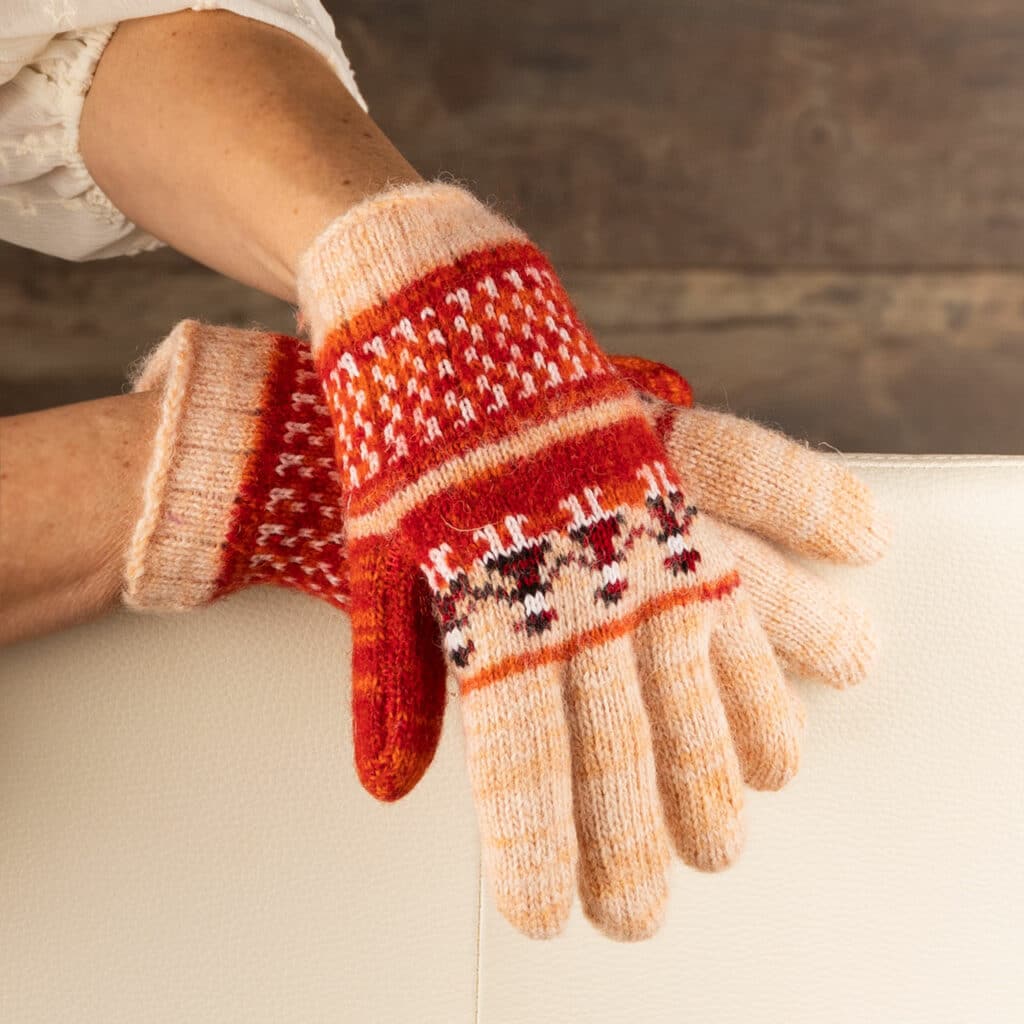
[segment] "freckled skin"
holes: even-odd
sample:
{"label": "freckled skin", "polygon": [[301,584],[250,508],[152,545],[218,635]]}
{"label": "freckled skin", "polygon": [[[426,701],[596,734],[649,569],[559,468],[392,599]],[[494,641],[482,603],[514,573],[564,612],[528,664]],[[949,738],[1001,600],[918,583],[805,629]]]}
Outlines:
{"label": "freckled skin", "polygon": [[[319,54],[291,34],[224,11],[186,11],[122,22],[102,54],[84,105],[79,144],[88,170],[115,206],[138,224],[178,250],[239,281],[294,304],[296,259],[326,222],[387,182],[414,182],[420,178],[353,98]],[[7,642],[98,615],[116,601],[123,555],[140,498],[141,478],[151,449],[157,404],[155,396],[120,396],[0,421],[4,480],[0,503],[0,642]],[[140,346],[160,340],[140,338]]]}
{"label": "freckled skin", "polygon": [[158,403],[154,395],[127,395],[0,419],[0,460],[3,466],[0,500],[0,644],[88,619],[102,613],[118,599],[124,548],[139,507],[142,481],[157,419]]}

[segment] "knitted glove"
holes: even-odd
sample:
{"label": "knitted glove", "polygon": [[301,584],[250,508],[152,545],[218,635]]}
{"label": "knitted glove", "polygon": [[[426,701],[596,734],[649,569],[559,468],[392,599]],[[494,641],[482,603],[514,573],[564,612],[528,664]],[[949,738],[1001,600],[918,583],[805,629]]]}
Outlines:
{"label": "knitted glove", "polygon": [[637,397],[585,330],[544,256],[522,234],[458,188],[437,184],[403,188],[368,199],[330,225],[302,258],[297,284],[332,419],[344,501],[351,598],[355,732],[364,785],[389,798],[408,789],[424,770],[387,736],[394,696],[420,690],[419,666],[397,653],[392,638],[409,630],[409,594],[428,594],[451,673],[460,687],[468,769],[479,819],[483,856],[500,911],[526,934],[546,937],[562,930],[578,883],[585,912],[609,935],[640,939],[656,930],[666,901],[669,839],[684,861],[707,870],[728,865],[741,848],[742,769],[730,736],[729,709],[742,706],[759,722],[745,754],[763,785],[779,786],[796,770],[801,719],[725,545],[693,507]]}
{"label": "knitted glove", "polygon": [[[308,345],[292,338],[183,320],[149,358],[133,384],[136,391],[163,389],[161,414],[144,489],[144,503],[126,557],[124,600],[136,610],[182,610],[204,604],[248,586],[269,583],[297,589],[344,609],[348,606],[348,575],[343,536],[345,510],[331,443],[333,430]],[[407,616],[406,629],[390,638],[396,657],[417,666],[417,687],[391,694],[389,736],[408,758],[430,763],[439,738],[445,702],[445,665],[435,641],[436,632],[430,609],[410,587],[393,594]]]}
{"label": "knitted glove", "polygon": [[[332,428],[307,343],[298,339],[183,321],[149,359],[135,382],[135,390],[165,389],[162,419],[148,480],[145,509],[136,529],[126,572],[126,601],[135,608],[189,609],[253,584],[269,583],[298,589],[344,609],[348,606],[347,564],[342,547],[344,515],[330,443]],[[871,562],[884,550],[887,532],[868,490],[841,466],[752,423],[704,410],[689,411],[693,397],[687,381],[671,368],[639,357],[611,356],[611,361],[647,401],[649,414],[674,462],[685,466],[705,514],[725,534],[758,615],[780,661],[791,671],[843,688],[863,680],[875,652],[868,619],[825,582],[784,557],[769,540],[811,557],[851,564]],[[417,655],[424,684],[415,706],[443,712],[445,667],[435,644],[423,642]],[[429,730],[402,729],[401,739],[429,759],[439,726],[435,717],[406,712],[417,720],[431,722]],[[802,516],[810,494],[831,511],[809,532]],[[406,648],[433,633],[433,619],[418,606],[424,628],[408,639],[396,638]]]}
{"label": "knitted glove", "polygon": [[[197,607],[252,585],[271,584],[296,589],[345,610],[349,604],[348,570],[343,541],[345,511],[331,444],[332,426],[307,343],[297,338],[183,320],[145,362],[133,382],[134,391],[163,390],[161,416],[144,490],[144,507],[134,529],[124,571],[124,600],[135,610],[172,611]],[[375,751],[386,741],[403,752],[395,758],[427,766],[438,744],[446,699],[446,668],[428,601],[412,590],[394,595],[396,600],[408,599],[407,629],[390,637],[397,658],[416,668],[411,674],[416,685],[387,695],[387,738],[370,742]],[[680,405],[692,400],[686,381],[673,371],[651,364],[643,371],[662,396]],[[376,793],[394,799],[402,793]]]}
{"label": "knitted glove", "polygon": [[867,615],[847,603],[835,589],[782,554],[778,547],[836,564],[865,565],[880,559],[889,544],[891,532],[868,487],[838,463],[752,421],[693,406],[689,383],[670,368],[638,357],[614,357],[620,371],[649,403],[650,417],[677,470],[690,485],[696,504],[713,520],[730,547],[759,618],[781,663],[792,673],[819,679],[841,690],[863,681],[876,654],[873,633]]}
{"label": "knitted glove", "polygon": [[[866,677],[876,655],[874,633],[866,613],[853,606],[832,586],[785,555],[780,549],[837,564],[860,565],[878,560],[888,546],[890,531],[868,488],[846,469],[782,435],[744,419],[692,407],[692,393],[688,382],[668,366],[638,357],[614,356],[610,359],[648,405],[649,417],[676,466],[683,466],[704,515],[727,542],[758,617],[778,659],[789,673],[821,680],[839,690],[858,684]],[[775,789],[783,782],[758,760],[759,735],[770,723],[759,721],[757,704],[746,708],[727,690],[723,693],[746,782],[756,789]],[[386,748],[388,726],[376,721],[380,734],[370,748]],[[413,745],[421,754],[429,745],[421,741]],[[401,742],[413,743],[408,733]],[[440,736],[440,726],[430,734]]]}
{"label": "knitted glove", "polygon": [[[347,597],[345,565],[340,544],[342,506],[332,459],[325,455],[330,426],[305,347],[292,339],[184,322],[150,360],[136,386],[138,390],[164,386],[163,410],[147,484],[145,509],[137,527],[126,573],[128,601],[140,607],[165,608],[197,605],[247,585],[264,582],[293,586],[344,607]],[[405,707],[395,709],[403,724],[388,731],[395,742],[415,749],[424,760],[432,754],[440,727],[444,701],[443,662],[433,643],[428,610],[419,606],[420,622],[392,639],[418,668],[423,685]],[[684,403],[689,401],[689,388],[673,370],[624,358],[616,362],[647,386]],[[779,636],[797,639],[793,649],[819,650],[812,631],[819,625],[791,602],[778,603]],[[837,622],[857,622],[835,597],[821,607],[838,607]],[[757,719],[756,709],[745,716],[732,709],[732,728]],[[865,650],[868,636],[851,635],[853,650]],[[826,638],[840,635],[833,621],[820,630]],[[741,761],[748,777],[756,762],[745,756]]]}

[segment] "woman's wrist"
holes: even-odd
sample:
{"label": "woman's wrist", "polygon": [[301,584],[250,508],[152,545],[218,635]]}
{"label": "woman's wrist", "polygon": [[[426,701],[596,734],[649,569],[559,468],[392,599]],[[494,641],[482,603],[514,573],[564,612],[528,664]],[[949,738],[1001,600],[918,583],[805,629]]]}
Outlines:
{"label": "woman's wrist", "polygon": [[115,397],[0,419],[0,645],[96,616],[116,603],[120,590],[125,551],[141,506],[143,478],[159,413],[158,395],[141,394]]}
{"label": "woman's wrist", "polygon": [[227,12],[188,12],[123,22],[102,55],[81,117],[81,149],[89,171],[111,201],[131,219],[178,250],[242,282],[294,303],[296,261],[324,226],[353,205],[388,184],[419,181],[416,173],[353,99],[321,56],[293,35]]}

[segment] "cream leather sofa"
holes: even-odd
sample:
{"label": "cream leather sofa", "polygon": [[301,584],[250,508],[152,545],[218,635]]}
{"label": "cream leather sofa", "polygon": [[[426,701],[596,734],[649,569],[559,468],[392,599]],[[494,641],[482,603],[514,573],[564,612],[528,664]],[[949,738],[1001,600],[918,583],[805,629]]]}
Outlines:
{"label": "cream leather sofa", "polygon": [[1,1024],[266,1024],[593,1022],[699,1022],[703,1024],[1021,1024],[1024,1006],[1024,459],[862,457],[856,460],[898,522],[898,546],[877,569],[836,574],[846,589],[871,607],[883,637],[885,655],[871,683],[844,695],[801,684],[811,717],[802,775],[782,794],[749,799],[750,845],[737,867],[711,878],[678,868],[667,926],[653,942],[627,947],[604,940],[577,914],[566,937],[543,945],[521,939],[496,915],[483,886],[454,701],[438,761],[413,797],[397,806],[376,806],[352,776],[346,715],[348,634],[344,620],[309,599],[272,591],[250,592],[191,617],[147,618],[126,615],[0,652],[0,1018]]}

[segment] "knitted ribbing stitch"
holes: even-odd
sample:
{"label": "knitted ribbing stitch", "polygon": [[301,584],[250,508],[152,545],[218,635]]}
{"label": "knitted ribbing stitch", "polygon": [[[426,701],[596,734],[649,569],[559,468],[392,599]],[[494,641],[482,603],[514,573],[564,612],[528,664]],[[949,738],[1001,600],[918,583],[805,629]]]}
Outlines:
{"label": "knitted ribbing stitch", "polygon": [[[726,548],[697,514],[635,395],[587,333],[544,256],[519,232],[456,187],[428,185],[400,189],[365,201],[327,228],[303,259],[297,284],[335,429],[342,488],[348,506],[355,729],[378,692],[415,686],[408,667],[390,659],[389,638],[406,627],[391,595],[418,575],[428,583],[450,670],[460,684],[468,766],[478,812],[484,860],[502,913],[528,935],[552,935],[564,926],[577,878],[585,912],[607,933],[626,939],[652,934],[665,903],[668,838],[685,861],[710,870],[732,861],[741,844],[742,770],[730,736],[727,703],[756,715],[745,756],[759,785],[781,785],[796,769],[800,720]],[[386,746],[362,776],[370,791],[404,785]]]}
{"label": "knitted ribbing stitch", "polygon": [[308,349],[288,338],[185,321],[178,325],[145,365],[134,386],[138,391],[163,388],[161,414],[144,490],[144,508],[134,532],[125,567],[126,601],[135,608],[190,608],[249,585],[271,581],[319,595],[341,607],[347,603],[341,513],[337,501],[337,473],[326,427],[329,423]]}

